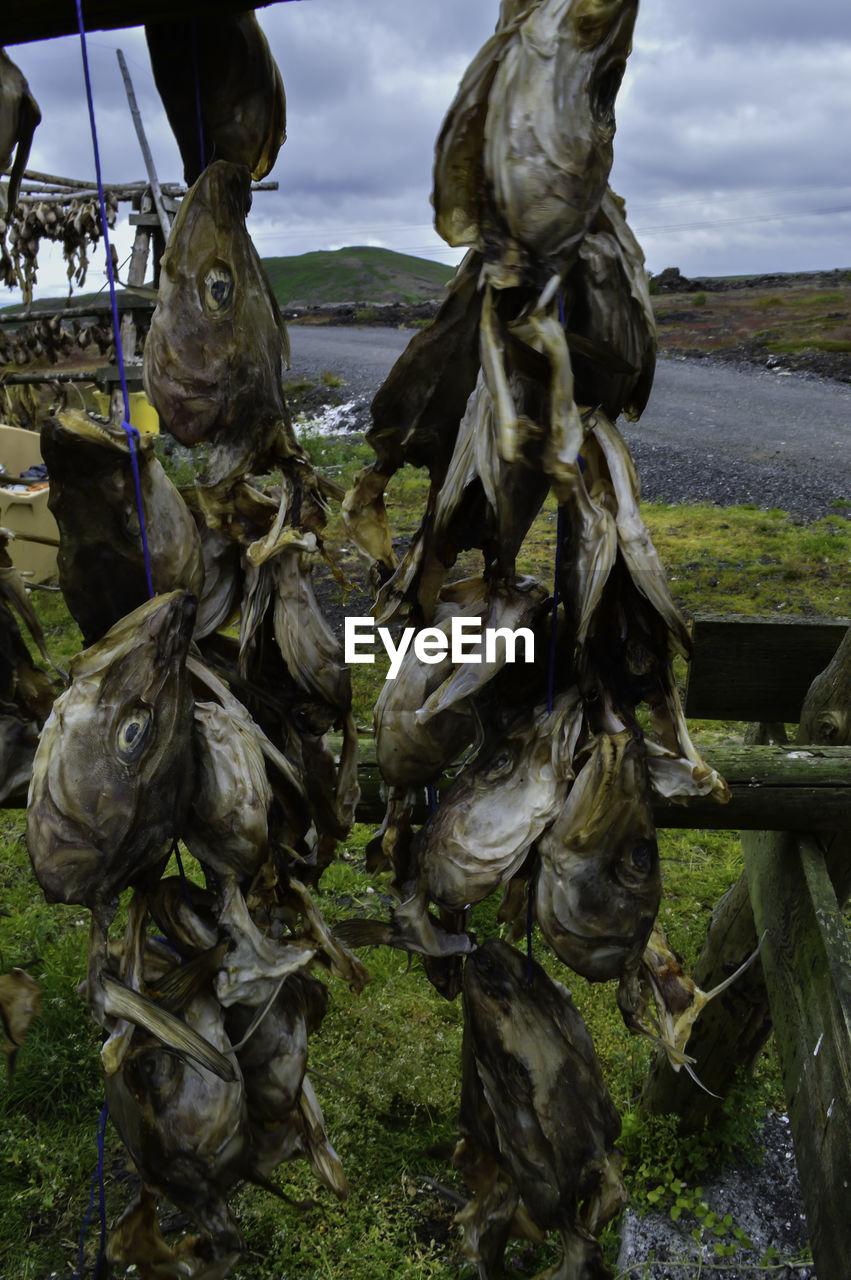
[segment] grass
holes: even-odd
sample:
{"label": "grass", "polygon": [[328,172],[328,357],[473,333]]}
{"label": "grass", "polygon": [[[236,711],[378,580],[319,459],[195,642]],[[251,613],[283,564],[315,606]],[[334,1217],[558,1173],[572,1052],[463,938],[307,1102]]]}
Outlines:
{"label": "grass", "polygon": [[[329,1012],[311,1042],[311,1067],[331,1138],[347,1171],[352,1193],[345,1206],[317,1187],[303,1159],[281,1167],[275,1181],[302,1209],[249,1187],[233,1200],[247,1246],[236,1272],[243,1280],[337,1278],[352,1280],[473,1280],[474,1271],[461,1257],[450,1193],[465,1194],[451,1164],[460,1082],[461,1009],[433,992],[416,962],[381,947],[365,954],[373,980],[359,997],[331,977]],[[24,964],[44,984],[44,1007],[19,1055],[14,1088],[0,1084],[0,1277],[46,1277],[73,1268],[95,1159],[95,1127],[102,1100],[97,1031],[75,989],[85,972],[87,912],[46,903],[33,879],[23,838],[23,814],[0,810],[0,971]],[[834,614],[847,611],[851,521],[841,512],[809,525],[798,525],[781,511],[652,504],[643,513],[684,612]],[[636,1105],[648,1065],[649,1045],[627,1034],[615,1004],[613,984],[590,984],[562,969],[534,935],[535,957],[569,986],[592,1034],[613,1099],[624,1117],[628,1183],[639,1206],[669,1193],[674,1181],[752,1146],[756,1124],[765,1107],[783,1105],[779,1069],[770,1046],[752,1079],[741,1086],[725,1121],[700,1139],[678,1140],[667,1121],[642,1120]],[[664,831],[659,833],[664,888],[660,920],[688,969],[694,964],[713,905],[742,870],[738,836],[730,832]],[[322,879],[317,901],[331,924],[359,910],[382,916],[388,884],[365,872],[364,847],[372,831],[356,826]],[[417,526],[427,487],[426,474],[405,467],[388,489],[389,519],[396,534],[410,534]],[[306,433],[306,447],[317,465],[343,483],[372,456],[368,447]],[[81,642],[58,593],[37,592],[32,595],[56,658],[66,663]],[[526,539],[519,567],[549,583],[552,577],[555,508],[547,501]],[[111,1125],[106,1138],[107,1210],[113,1221],[127,1200],[130,1174],[126,1155]],[[517,1245],[510,1257],[511,1275],[530,1276],[556,1261],[556,1250]],[[382,677],[380,668],[356,668],[357,717],[367,725]],[[331,551],[354,580],[360,572],[337,514],[328,525]],[[472,924],[481,937],[498,931],[496,898],[477,906]],[[458,564],[458,574],[476,570],[475,556]],[[91,1261],[96,1247],[96,1225],[85,1248]],[[617,1244],[609,1232],[606,1246],[612,1262]]]}

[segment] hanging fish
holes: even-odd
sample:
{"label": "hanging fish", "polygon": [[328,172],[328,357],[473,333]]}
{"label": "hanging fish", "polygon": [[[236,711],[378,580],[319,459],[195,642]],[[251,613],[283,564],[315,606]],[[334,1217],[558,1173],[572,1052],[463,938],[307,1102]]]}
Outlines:
{"label": "hanging fish", "polygon": [[[40,444],[50,477],[48,505],[56,519],[61,537],[57,560],[60,586],[71,614],[80,627],[85,646],[99,640],[111,626],[149,598],[145,553],[128,433],[79,411],[69,410],[43,421]],[[191,514],[155,454],[152,436],[138,436],[135,445],[151,581],[157,595],[183,588],[198,598],[202,595],[204,572],[199,535]]]}
{"label": "hanging fish", "polygon": [[565,1256],[552,1274],[586,1280],[603,1280],[611,1274],[604,1264],[596,1233],[626,1204],[620,1155],[614,1147],[621,1123],[605,1084],[590,1035],[566,988],[549,978],[543,969],[500,940],[489,938],[466,960],[463,981],[464,1040],[459,1143],[454,1162],[473,1188],[474,1197],[456,1218],[464,1230],[464,1251],[486,1277],[502,1273],[502,1254],[509,1235],[518,1233],[540,1241],[544,1231],[557,1230]]}
{"label": "hanging fish", "polygon": [[649,782],[642,736],[626,730],[614,735],[599,735],[577,762],[577,774],[562,811],[537,844],[540,866],[535,883],[536,916],[546,941],[565,964],[590,980],[603,980],[618,976],[639,959],[648,941],[659,906],[661,890],[658,850],[650,802]]}
{"label": "hanging fish", "polygon": [[27,844],[35,875],[49,900],[94,906],[111,904],[126,886],[160,875],[171,842],[183,825],[192,790],[192,694],[185,664],[195,613],[195,599],[185,591],[177,591],[148,601],[113,626],[103,638],[71,660],[71,686],[57,700],[42,733],[34,762],[27,812]]}
{"label": "hanging fish", "polygon": [[207,167],[180,204],[162,260],[157,304],[145,344],[143,376],[146,392],[168,431],[184,445],[211,442],[207,464],[199,480],[199,501],[210,519],[225,519],[231,511],[233,488],[245,474],[279,465],[292,480],[300,526],[321,528],[326,517],[318,479],[295,436],[282,385],[282,363],[289,360],[289,341],[279,307],[244,222],[250,206],[250,175],[246,167],[219,159]]}
{"label": "hanging fish", "polygon": [[21,182],[26,166],[34,133],[41,120],[41,112],[21,71],[2,48],[0,48],[0,173],[9,172],[9,181],[5,189],[0,184],[0,222],[4,234],[0,236],[0,243],[4,238],[7,221],[10,221],[18,202]]}
{"label": "hanging fish", "polygon": [[234,14],[207,13],[195,20],[147,22],[145,31],[154,79],[183,159],[186,185],[196,182],[205,166],[219,159],[245,166],[255,181],[268,175],[286,138],[286,101],[281,73],[253,11]]}

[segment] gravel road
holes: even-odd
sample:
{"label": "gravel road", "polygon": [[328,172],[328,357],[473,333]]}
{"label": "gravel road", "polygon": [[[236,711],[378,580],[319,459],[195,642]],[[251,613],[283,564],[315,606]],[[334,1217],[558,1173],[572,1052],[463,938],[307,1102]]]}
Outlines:
{"label": "gravel road", "polygon": [[[763,508],[781,507],[807,522],[837,511],[836,502],[851,501],[851,385],[806,376],[786,374],[751,366],[737,367],[705,359],[666,359],[659,362],[652,396],[639,424],[619,423],[640,471],[644,497],[673,501],[707,501],[721,505],[753,503]],[[342,417],[341,428],[362,428],[367,422],[366,406],[411,336],[411,331],[379,328],[292,326],[290,330],[293,358],[292,377],[316,376],[329,369],[342,376],[345,385],[336,393],[353,407]]]}

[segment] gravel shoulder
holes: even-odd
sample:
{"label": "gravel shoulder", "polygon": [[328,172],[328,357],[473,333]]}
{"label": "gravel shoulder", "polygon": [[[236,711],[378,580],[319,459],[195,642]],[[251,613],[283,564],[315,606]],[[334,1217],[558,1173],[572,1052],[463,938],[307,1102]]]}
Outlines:
{"label": "gravel shoulder", "polygon": [[[808,373],[705,358],[671,356],[659,360],[651,399],[639,423],[618,422],[640,471],[643,498],[671,502],[706,502],[722,506],[750,503],[764,509],[781,508],[805,523],[851,508],[851,385]],[[323,429],[337,434],[368,429],[370,401],[394,362],[414,334],[410,329],[373,328],[290,326],[293,357],[289,380],[294,387],[308,379],[314,389],[290,397],[295,411],[323,423]],[[331,388],[321,383],[328,371],[340,377],[342,385]]]}

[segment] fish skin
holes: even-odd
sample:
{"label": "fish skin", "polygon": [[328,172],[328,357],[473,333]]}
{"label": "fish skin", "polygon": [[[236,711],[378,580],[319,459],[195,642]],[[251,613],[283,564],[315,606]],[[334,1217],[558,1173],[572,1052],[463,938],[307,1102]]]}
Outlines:
{"label": "fish skin", "polygon": [[559,958],[572,969],[594,982],[618,977],[644,953],[662,896],[657,842],[649,796],[649,782],[643,740],[626,729],[617,735],[599,735],[592,743],[560,815],[538,842],[540,865],[535,886],[535,911],[544,937]]}
{"label": "fish skin", "polygon": [[272,798],[263,752],[258,737],[246,717],[235,717],[217,702],[196,702],[194,710],[194,759],[195,785],[191,806],[182,833],[183,842],[193,855],[220,875],[249,876],[255,874],[266,857],[268,840],[268,811]]}
{"label": "fish skin", "polygon": [[548,262],[559,273],[570,263],[605,193],[613,157],[614,103],[629,53],[639,0],[545,0],[530,11],[501,59],[489,94],[483,158],[484,178],[495,209],[511,237],[538,262]]}
{"label": "fish skin", "polygon": [[[202,122],[204,160],[226,160],[247,167],[255,181],[268,175],[286,138],[286,101],[282,77],[254,11],[236,14],[205,13],[202,22],[166,21],[146,24],[145,31],[154,79],[183,159],[185,183],[192,185],[202,172],[198,111]],[[197,58],[198,84],[194,71]]]}
{"label": "fish skin", "polygon": [[241,1237],[227,1206],[227,1194],[241,1173],[249,1135],[243,1079],[224,1028],[224,1012],[211,994],[197,994],[183,1012],[188,1026],[229,1060],[234,1074],[229,1082],[200,1067],[190,1066],[175,1057],[147,1032],[137,1029],[120,1069],[105,1079],[108,1111],[145,1184],[188,1213],[211,1236],[216,1257],[241,1248]]}
{"label": "fish skin", "polygon": [[463,1141],[456,1157],[462,1170],[484,1157],[492,1162],[494,1175],[502,1179],[504,1189],[495,1203],[479,1193],[464,1212],[466,1241],[496,1263],[509,1230],[513,1210],[510,1197],[506,1210],[498,1201],[513,1192],[538,1231],[559,1230],[565,1251],[562,1275],[590,1280],[608,1276],[594,1233],[621,1209],[626,1199],[614,1144],[620,1132],[620,1119],[608,1093],[590,1035],[568,992],[539,966],[502,941],[490,937],[466,960],[463,984],[464,1037],[460,1128]]}
{"label": "fish skin", "polygon": [[195,599],[187,592],[177,591],[152,599],[115,624],[101,640],[72,659],[70,688],[58,698],[42,733],[34,762],[27,809],[27,843],[34,872],[48,900],[107,907],[125,887],[156,877],[162,869],[168,846],[183,825],[192,790],[192,694],[185,664],[195,613]]}
{"label": "fish skin", "polygon": [[582,723],[582,706],[576,689],[572,689],[556,698],[552,712],[538,706],[462,771],[436,811],[429,818],[416,840],[415,853],[420,889],[439,906],[455,911],[482,900],[507,880],[522,861],[528,849],[557,816],[573,776],[572,760]]}
{"label": "fish skin", "polygon": [[[68,607],[80,627],[85,646],[99,640],[111,626],[149,598],[149,594],[128,436],[123,429],[96,422],[83,412],[71,410],[45,420],[41,432],[41,451],[51,477],[48,504],[61,532],[57,563],[60,586]],[[182,588],[201,598],[204,576],[200,539],[192,516],[155,455],[152,436],[139,436],[136,449],[152,582],[157,595]]]}
{"label": "fish skin", "polygon": [[302,465],[313,473],[294,435],[281,381],[282,363],[289,361],[289,341],[279,308],[244,222],[250,203],[250,174],[245,167],[219,159],[208,166],[182,201],[163,257],[157,304],[144,348],[143,380],[148,398],[158,411],[167,430],[186,446],[209,440],[214,446],[201,483],[214,489],[272,459]]}
{"label": "fish skin", "polygon": [[5,208],[0,207],[0,218],[3,234],[0,238],[1,245],[5,237],[5,225],[17,206],[21,180],[25,171],[34,133],[41,120],[41,112],[24,75],[4,50],[0,47],[0,172],[9,172],[9,181],[5,193]]}
{"label": "fish skin", "polygon": [[[646,406],[653,385],[657,348],[656,327],[642,251],[626,221],[622,200],[608,188],[592,225],[579,247],[577,261],[565,282],[568,343],[571,347],[577,403],[601,407],[613,423],[622,411],[628,420],[637,421]],[[575,346],[577,333],[600,350],[594,358]]]}

